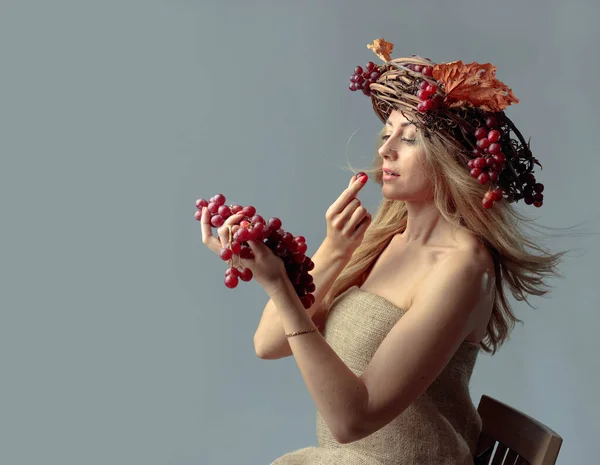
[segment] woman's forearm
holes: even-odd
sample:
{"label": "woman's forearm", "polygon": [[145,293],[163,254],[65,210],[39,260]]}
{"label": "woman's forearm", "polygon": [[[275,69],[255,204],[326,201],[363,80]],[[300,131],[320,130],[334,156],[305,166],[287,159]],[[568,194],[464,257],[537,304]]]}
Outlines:
{"label": "woman's forearm", "polygon": [[[336,279],[349,261],[350,257],[335,250],[326,238],[312,258],[315,266],[311,272],[316,288],[314,294],[316,303],[306,312],[312,319],[316,313],[322,311],[322,302]],[[260,358],[271,359],[276,359],[291,355],[292,351],[285,336],[284,329],[275,305],[270,299],[265,307],[258,327],[254,337],[254,342],[256,353]]]}
{"label": "woman's forearm", "polygon": [[[290,346],[303,378],[316,406],[336,440],[343,443],[349,442],[353,436],[353,429],[359,421],[368,401],[368,392],[362,380],[351,371],[318,331],[288,338]],[[310,329],[314,326],[304,310],[289,280],[283,279],[271,294],[281,320],[285,333]]]}

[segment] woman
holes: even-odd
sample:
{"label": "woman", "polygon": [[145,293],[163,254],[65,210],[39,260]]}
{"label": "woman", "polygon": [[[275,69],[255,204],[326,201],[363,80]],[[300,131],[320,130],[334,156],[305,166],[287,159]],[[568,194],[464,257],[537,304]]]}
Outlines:
{"label": "woman", "polygon": [[[438,65],[419,57],[390,60],[391,44],[380,39],[368,46],[384,60],[383,66],[357,67],[349,89],[370,95],[374,109],[384,125],[374,168],[370,170],[382,187],[383,200],[373,221],[356,196],[368,178],[364,175],[353,176],[348,187],[326,212],[327,236],[314,256],[315,304],[306,312],[287,276],[282,261],[261,242],[250,242],[255,258],[243,261],[270,296],[254,338],[257,355],[266,360],[293,355],[317,408],[318,447],[308,447],[282,456],[271,465],[471,464],[482,424],[469,394],[469,381],[479,350],[494,353],[507,337],[516,319],[507,300],[507,289],[519,300],[548,292],[543,279],[554,274],[561,255],[548,253],[526,238],[519,227],[524,220],[509,204],[521,200],[541,207],[543,186],[536,182],[532,167],[537,163],[524,139],[502,111],[508,104],[518,102],[510,89],[495,79],[492,65],[454,63]],[[241,219],[234,214],[219,231],[219,238],[212,236],[209,213],[203,209],[203,242],[216,252],[228,242],[228,227]]]}

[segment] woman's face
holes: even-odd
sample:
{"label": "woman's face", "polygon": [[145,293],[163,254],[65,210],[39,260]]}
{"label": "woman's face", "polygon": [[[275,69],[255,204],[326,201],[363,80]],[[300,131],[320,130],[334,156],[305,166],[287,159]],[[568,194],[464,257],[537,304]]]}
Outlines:
{"label": "woman's face", "polygon": [[383,181],[382,193],[385,198],[392,200],[415,201],[425,201],[433,198],[433,183],[428,173],[424,150],[416,138],[417,128],[412,124],[398,111],[394,110],[390,115],[384,129],[383,136],[383,145],[379,148],[378,152],[382,159]]}

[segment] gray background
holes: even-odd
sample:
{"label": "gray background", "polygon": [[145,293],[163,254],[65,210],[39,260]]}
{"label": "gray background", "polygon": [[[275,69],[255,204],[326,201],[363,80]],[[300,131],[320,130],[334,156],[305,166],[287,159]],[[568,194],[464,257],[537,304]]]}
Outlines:
{"label": "gray background", "polygon": [[[280,215],[287,230],[306,236],[312,255],[325,234],[324,211],[348,183],[347,159],[359,168],[370,164],[379,124],[364,96],[346,90],[353,67],[376,58],[365,46],[380,35],[396,44],[395,56],[417,53],[437,61],[491,61],[522,102],[508,111],[545,165],[540,178],[547,186],[545,207],[525,210],[550,227],[565,227],[587,220],[586,231],[597,231],[598,121],[598,1],[557,1],[301,1],[40,1],[0,1],[1,254],[0,385],[0,462],[4,465],[46,464],[263,465],[291,450],[315,444],[315,410],[293,358],[264,362],[254,355],[252,338],[267,296],[255,282],[231,291],[223,286],[224,265],[201,244],[199,224],[193,218],[195,199],[222,192],[232,201],[255,205],[264,216]],[[515,309],[526,325],[516,327],[510,342],[494,357],[480,357],[471,386],[475,401],[485,392],[535,416],[565,436],[558,464],[597,464],[600,377],[598,367],[598,263],[600,252],[596,238],[551,239],[551,247],[578,247],[563,264],[565,279],[551,282],[557,288],[549,299],[535,299],[536,311],[520,303]],[[377,185],[369,184],[360,196],[373,212],[381,195]]]}

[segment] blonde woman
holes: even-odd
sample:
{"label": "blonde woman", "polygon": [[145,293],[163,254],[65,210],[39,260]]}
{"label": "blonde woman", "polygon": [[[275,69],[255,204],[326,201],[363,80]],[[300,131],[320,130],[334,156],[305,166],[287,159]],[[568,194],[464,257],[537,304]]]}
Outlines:
{"label": "blonde woman", "polygon": [[[506,298],[509,291],[517,300],[546,293],[545,279],[554,274],[561,255],[545,251],[527,238],[522,230],[523,221],[510,204],[521,200],[539,207],[543,202],[543,186],[536,181],[533,169],[537,162],[525,141],[503,111],[508,104],[518,102],[510,90],[495,78],[492,65],[454,63],[438,65],[419,57],[390,60],[391,44],[380,38],[370,46],[385,62],[356,68],[349,88],[369,96],[383,125],[380,147],[371,173],[382,186],[383,200],[373,220],[356,196],[368,178],[362,174],[352,177],[348,187],[326,212],[327,235],[314,257],[315,304],[306,311],[287,276],[282,261],[261,242],[249,242],[256,258],[243,261],[270,296],[254,338],[257,355],[265,360],[293,356],[317,408],[318,447],[307,447],[280,457],[272,465],[335,465],[474,464],[474,448],[482,425],[469,393],[469,381],[479,351],[494,352],[505,341],[516,319]],[[227,225],[236,221],[235,215],[220,229],[219,240],[211,234],[209,213],[205,211],[202,218],[204,242],[216,251],[227,244]]]}

